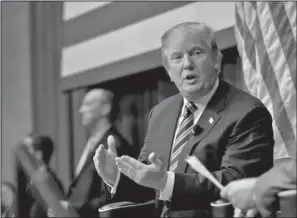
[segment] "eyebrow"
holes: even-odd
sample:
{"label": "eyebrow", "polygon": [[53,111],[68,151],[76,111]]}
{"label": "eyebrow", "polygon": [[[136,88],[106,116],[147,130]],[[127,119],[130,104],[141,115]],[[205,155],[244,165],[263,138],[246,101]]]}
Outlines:
{"label": "eyebrow", "polygon": [[[197,45],[193,47],[186,52],[191,52],[195,50],[204,50],[206,49],[202,46],[197,46]],[[175,55],[180,53],[184,53],[184,51],[178,50],[174,50],[170,55],[170,56]]]}
{"label": "eyebrow", "polygon": [[203,50],[205,49],[201,46],[195,46],[193,47],[188,51],[192,52],[192,51],[197,49],[202,50]]}

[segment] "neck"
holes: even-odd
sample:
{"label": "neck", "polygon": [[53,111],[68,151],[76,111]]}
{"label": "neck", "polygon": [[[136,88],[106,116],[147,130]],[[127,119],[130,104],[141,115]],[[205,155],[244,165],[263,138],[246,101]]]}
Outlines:
{"label": "neck", "polygon": [[214,82],[205,87],[201,90],[198,91],[198,92],[186,94],[184,97],[190,102],[194,102],[198,101],[203,98],[208,94],[211,92],[214,87],[216,83],[217,79],[215,79]]}
{"label": "neck", "polygon": [[107,129],[111,127],[111,121],[110,123],[109,119],[105,118],[100,119],[97,123],[93,124],[95,125],[91,128],[91,136],[93,136],[97,133],[103,130]]}

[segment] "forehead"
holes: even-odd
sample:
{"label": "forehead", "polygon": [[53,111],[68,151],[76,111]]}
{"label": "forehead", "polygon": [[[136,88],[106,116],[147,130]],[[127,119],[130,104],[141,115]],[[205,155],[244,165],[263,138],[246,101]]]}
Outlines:
{"label": "forehead", "polygon": [[167,49],[169,50],[186,51],[192,49],[193,47],[197,47],[205,49],[210,48],[207,37],[202,33],[195,31],[191,31],[175,30],[169,37],[167,43]]}
{"label": "forehead", "polygon": [[83,103],[86,104],[94,103],[94,104],[98,102],[100,102],[101,98],[100,99],[100,95],[96,94],[98,93],[92,92],[91,93],[87,93],[85,97],[83,99]]}

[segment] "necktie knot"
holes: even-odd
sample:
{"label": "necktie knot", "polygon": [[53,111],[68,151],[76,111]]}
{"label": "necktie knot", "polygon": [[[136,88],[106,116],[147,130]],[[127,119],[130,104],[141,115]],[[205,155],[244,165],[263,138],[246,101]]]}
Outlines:
{"label": "necktie knot", "polygon": [[197,106],[192,102],[187,102],[185,106],[187,110],[186,113],[193,113],[197,110]]}

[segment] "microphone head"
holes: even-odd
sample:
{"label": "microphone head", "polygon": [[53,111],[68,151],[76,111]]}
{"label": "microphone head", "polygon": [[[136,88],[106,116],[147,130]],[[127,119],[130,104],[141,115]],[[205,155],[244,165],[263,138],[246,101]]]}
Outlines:
{"label": "microphone head", "polygon": [[197,124],[193,126],[192,133],[195,135],[199,135],[202,131],[203,130],[202,127],[201,127]]}

